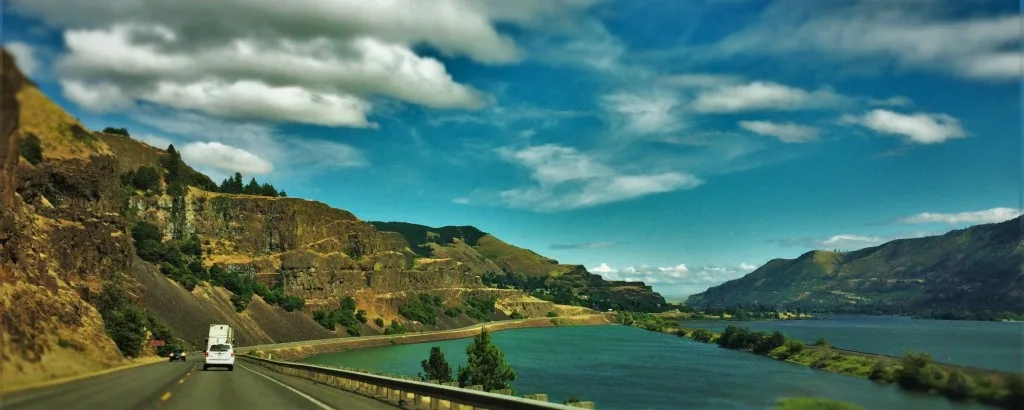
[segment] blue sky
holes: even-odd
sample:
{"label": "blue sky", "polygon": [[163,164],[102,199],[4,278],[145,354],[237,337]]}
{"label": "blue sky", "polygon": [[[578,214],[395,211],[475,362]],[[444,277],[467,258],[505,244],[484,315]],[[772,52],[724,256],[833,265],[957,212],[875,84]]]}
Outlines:
{"label": "blue sky", "polygon": [[48,95],[94,130],[115,125],[158,147],[174,142],[188,162],[219,180],[237,170],[297,195],[349,210],[366,220],[399,220],[431,225],[470,224],[565,263],[583,264],[608,278],[645,280],[668,296],[683,296],[747,273],[772,258],[796,256],[811,249],[855,249],[897,238],[939,233],[967,225],[1012,219],[1021,209],[1020,16],[1016,2],[979,0],[831,1],[708,0],[704,1],[400,1],[370,4],[339,0],[208,2],[201,0],[107,1],[5,0],[5,44]]}

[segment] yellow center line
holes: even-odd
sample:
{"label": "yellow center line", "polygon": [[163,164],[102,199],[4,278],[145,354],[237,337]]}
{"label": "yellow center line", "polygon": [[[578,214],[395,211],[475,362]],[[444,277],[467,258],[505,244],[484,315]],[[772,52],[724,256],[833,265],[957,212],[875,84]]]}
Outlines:
{"label": "yellow center line", "polygon": [[165,401],[167,400],[171,397],[171,393],[169,392],[165,392],[161,397],[161,401]]}
{"label": "yellow center line", "polygon": [[180,379],[178,383],[179,385],[185,383],[183,382],[185,381],[183,377],[182,379]]}

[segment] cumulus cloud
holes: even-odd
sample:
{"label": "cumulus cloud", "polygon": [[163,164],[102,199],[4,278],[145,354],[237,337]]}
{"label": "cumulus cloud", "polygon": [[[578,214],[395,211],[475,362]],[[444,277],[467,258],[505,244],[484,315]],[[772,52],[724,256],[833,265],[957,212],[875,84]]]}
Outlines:
{"label": "cumulus cloud", "polygon": [[786,110],[815,109],[835,106],[847,101],[847,97],[842,96],[827,88],[823,88],[813,91],[809,91],[781,84],[770,82],[757,81],[741,85],[729,85],[701,91],[691,105],[692,109],[701,113],[728,113],[759,110]]}
{"label": "cumulus cloud", "polygon": [[[198,151],[212,149],[218,153],[227,155],[225,162],[197,165],[201,170],[214,175],[227,175],[241,170],[228,168],[238,166],[255,172],[267,168],[263,162],[271,165],[276,176],[281,177],[308,175],[326,171],[365,166],[369,164],[361,152],[349,145],[338,142],[282,135],[272,126],[243,122],[221,120],[193,113],[171,112],[155,112],[135,115],[134,119],[168,133],[177,135],[189,143],[200,143],[194,146]],[[212,153],[206,153],[195,160],[207,160]],[[182,146],[182,155],[187,161],[192,162],[186,155]],[[242,152],[252,155],[259,161],[249,157]]]}
{"label": "cumulus cloud", "polygon": [[616,242],[580,242],[582,243],[560,244],[552,244],[551,249],[563,250],[582,249],[587,249],[608,248],[616,246]]}
{"label": "cumulus cloud", "polygon": [[837,234],[824,238],[790,238],[770,241],[776,243],[784,247],[792,247],[833,250],[831,249],[854,250],[880,245],[898,239],[917,238],[934,235],[934,232],[906,232],[898,234],[881,236],[877,235],[852,234],[850,233]]}
{"label": "cumulus cloud", "polygon": [[621,92],[603,96],[601,101],[606,110],[613,115],[613,121],[619,123],[620,127],[629,133],[640,134],[663,133],[678,130],[681,125],[677,109],[680,105],[679,97],[674,94],[663,92],[655,92],[644,94],[625,92]]}
{"label": "cumulus cloud", "polygon": [[737,267],[742,271],[752,271],[757,269],[758,268],[756,265],[748,264],[744,262],[743,262]]}
{"label": "cumulus cloud", "polygon": [[971,224],[971,225],[1003,222],[1020,216],[1024,211],[1012,208],[998,207],[985,210],[968,212],[950,213],[937,213],[925,212],[901,218],[896,221],[897,223],[910,224],[943,223],[951,225]]}
{"label": "cumulus cloud", "polygon": [[614,268],[604,262],[595,267],[588,268],[588,271],[601,275],[604,279],[631,281],[642,281],[647,284],[658,286],[667,286],[682,285],[703,288],[713,286],[744,275],[754,269],[745,269],[752,265],[741,264],[738,269],[723,266],[707,265],[695,269],[688,267],[682,263],[670,266],[652,266],[644,264],[624,267],[620,269]]}
{"label": "cumulus cloud", "polygon": [[889,64],[897,67],[951,73],[965,78],[1004,81],[1015,81],[1021,77],[1021,53],[1016,50],[1020,35],[1021,15],[1015,12],[998,15],[979,15],[970,13],[967,8],[975,6],[955,0],[931,2],[926,5],[915,1],[878,1],[816,2],[801,0],[775,1],[764,9],[759,21],[722,40],[714,48],[714,53],[724,57],[746,54],[778,55],[811,54],[824,56],[843,63],[860,62]]}
{"label": "cumulus cloud", "polygon": [[65,2],[61,0],[11,0],[11,11],[40,18],[49,25],[63,30],[67,50],[57,65],[66,97],[79,105],[99,111],[121,108],[126,101],[144,101],[229,118],[254,118],[335,126],[370,127],[373,97],[384,96],[437,109],[482,107],[488,99],[473,87],[455,81],[439,60],[416,53],[423,46],[449,56],[463,56],[483,64],[508,64],[522,59],[522,52],[510,36],[498,32],[499,25],[538,30],[537,22],[571,21],[594,2],[590,1],[551,2],[525,1],[512,4],[438,0],[377,2],[370,4],[354,0],[303,0],[286,4],[265,0],[245,1],[157,0],[142,2],[130,0]]}
{"label": "cumulus cloud", "polygon": [[20,71],[27,76],[30,77],[34,74],[39,67],[39,63],[36,57],[34,49],[29,45],[23,42],[15,41],[7,42],[2,46],[12,55],[17,66]]}
{"label": "cumulus cloud", "polygon": [[587,207],[628,200],[653,194],[693,188],[701,184],[701,180],[692,175],[678,172],[667,172],[628,174],[623,173],[596,158],[572,148],[554,144],[547,144],[520,149],[502,148],[497,151],[503,159],[531,170],[530,178],[537,184],[529,187],[506,190],[499,193],[499,202],[511,207],[532,209],[539,211],[552,211]]}
{"label": "cumulus cloud", "polygon": [[944,142],[951,139],[964,138],[967,134],[956,118],[945,114],[920,113],[912,114],[904,114],[882,109],[875,109],[859,117],[848,115],[843,116],[840,120],[841,123],[860,125],[879,133],[905,137],[912,142],[920,144],[935,144]]}
{"label": "cumulus cloud", "polygon": [[913,102],[910,98],[903,96],[895,96],[885,99],[869,99],[869,104],[879,106],[908,106],[913,104]]}
{"label": "cumulus cloud", "polygon": [[195,142],[184,145],[180,150],[181,156],[186,162],[217,169],[227,173],[239,172],[245,175],[265,174],[273,171],[273,165],[265,160],[245,150],[217,142]]}
{"label": "cumulus cloud", "polygon": [[791,123],[778,123],[767,121],[740,121],[738,126],[751,132],[761,135],[774,137],[785,143],[801,143],[816,140],[819,132],[817,128]]}

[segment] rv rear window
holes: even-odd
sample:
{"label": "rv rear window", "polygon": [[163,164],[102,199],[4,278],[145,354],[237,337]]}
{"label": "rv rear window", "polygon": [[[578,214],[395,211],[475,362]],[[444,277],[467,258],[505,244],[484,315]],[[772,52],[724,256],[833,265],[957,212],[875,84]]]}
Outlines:
{"label": "rv rear window", "polygon": [[230,350],[230,345],[224,344],[215,344],[210,347],[210,351],[221,352]]}

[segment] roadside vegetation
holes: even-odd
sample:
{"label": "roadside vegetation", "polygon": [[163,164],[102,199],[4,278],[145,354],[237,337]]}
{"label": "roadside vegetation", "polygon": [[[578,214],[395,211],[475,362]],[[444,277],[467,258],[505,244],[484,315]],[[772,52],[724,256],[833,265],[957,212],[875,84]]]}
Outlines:
{"label": "roadside vegetation", "polygon": [[[457,382],[460,387],[467,387],[477,385],[482,386],[484,391],[512,389],[511,382],[515,380],[517,376],[515,372],[504,359],[504,354],[496,345],[492,344],[490,334],[486,329],[482,329],[480,334],[476,335],[471,343],[466,347],[467,365],[458,367]],[[435,380],[441,383],[457,381],[452,375],[452,369],[438,346],[434,346],[428,359],[420,362],[424,372],[419,375],[422,380]]]}
{"label": "roadside vegetation", "polygon": [[804,397],[788,398],[780,399],[777,403],[775,410],[865,410],[861,407],[850,403],[820,398]]}
{"label": "roadside vegetation", "polygon": [[103,320],[105,331],[110,337],[123,355],[129,357],[140,357],[149,336],[156,340],[162,340],[166,343],[156,349],[156,354],[160,356],[166,356],[176,348],[182,347],[166,327],[161,324],[143,307],[132,302],[120,278],[116,277],[106,282],[96,301],[96,306]]}
{"label": "roadside vegetation", "polygon": [[832,348],[824,338],[819,338],[809,347],[802,341],[790,338],[779,332],[752,331],[747,328],[730,325],[722,332],[701,329],[679,328],[677,323],[654,315],[623,312],[620,316],[620,323],[655,331],[669,333],[703,343],[716,344],[721,347],[750,352],[827,371],[860,377],[883,383],[895,383],[904,390],[943,395],[952,400],[972,400],[991,405],[1011,409],[1024,408],[1024,375],[967,369],[934,363],[928,354],[908,352],[898,359],[879,355],[863,354]]}

